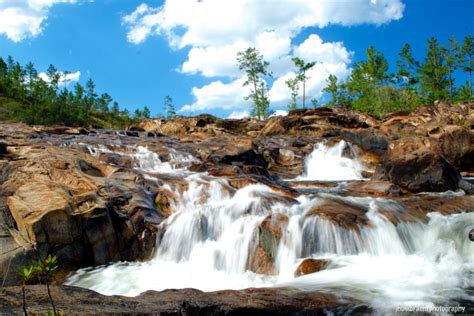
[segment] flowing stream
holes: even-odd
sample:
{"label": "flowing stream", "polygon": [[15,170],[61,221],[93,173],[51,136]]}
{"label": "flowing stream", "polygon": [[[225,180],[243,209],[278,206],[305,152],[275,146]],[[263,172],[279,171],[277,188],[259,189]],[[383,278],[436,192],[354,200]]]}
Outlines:
{"label": "flowing stream", "polygon": [[[395,225],[382,214],[381,209],[395,213],[404,211],[395,201],[385,198],[351,197],[322,192],[302,195],[295,199],[286,197],[262,184],[252,184],[239,189],[233,189],[225,178],[215,178],[203,173],[194,173],[187,170],[192,157],[175,153],[168,162],[162,162],[159,156],[139,146],[132,155],[137,169],[145,172],[170,173],[182,177],[188,184],[187,191],[174,193],[180,197],[172,207],[175,211],[158,229],[164,233],[158,238],[154,259],[147,262],[122,262],[94,268],[82,269],[67,280],[67,284],[88,288],[104,294],[134,296],[148,290],[161,290],[173,288],[197,288],[205,291],[273,286],[289,286],[307,290],[329,291],[341,296],[357,299],[383,311],[402,305],[433,305],[446,304],[453,300],[474,300],[474,243],[467,238],[469,230],[474,226],[474,213],[464,213],[446,216],[430,212],[428,222],[401,222]],[[300,180],[340,180],[361,179],[361,164],[354,153],[350,159],[342,155],[348,144],[341,142],[332,147],[318,143],[306,162],[306,169]],[[249,268],[259,243],[259,231],[263,221],[277,214],[286,220],[276,223],[281,229],[281,235],[274,248],[274,276],[253,273]],[[328,200],[347,202],[367,209],[367,223],[359,223],[351,229],[340,226],[319,215],[310,215],[308,211]],[[329,259],[329,265],[325,270],[295,278],[294,271],[303,258]],[[92,155],[104,149],[91,149]]]}

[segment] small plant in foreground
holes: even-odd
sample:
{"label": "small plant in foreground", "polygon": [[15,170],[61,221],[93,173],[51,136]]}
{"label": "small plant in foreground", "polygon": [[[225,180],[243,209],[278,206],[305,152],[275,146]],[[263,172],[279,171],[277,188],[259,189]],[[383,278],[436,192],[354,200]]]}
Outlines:
{"label": "small plant in foreground", "polygon": [[26,284],[31,278],[33,274],[33,266],[28,266],[30,267],[23,267],[23,269],[18,270],[17,274],[18,273],[22,280],[22,305],[23,311],[25,315],[28,315],[26,307],[26,296],[25,292]]}
{"label": "small plant in foreground", "polygon": [[58,265],[57,258],[54,256],[48,255],[48,257],[46,258],[40,258],[37,263],[34,267],[34,270],[38,272],[40,276],[40,278],[44,279],[46,284],[47,288],[48,295],[52,306],[54,315],[58,315],[56,311],[56,306],[55,308],[54,302],[51,295],[50,288],[49,284],[51,276],[54,270],[58,269]]}

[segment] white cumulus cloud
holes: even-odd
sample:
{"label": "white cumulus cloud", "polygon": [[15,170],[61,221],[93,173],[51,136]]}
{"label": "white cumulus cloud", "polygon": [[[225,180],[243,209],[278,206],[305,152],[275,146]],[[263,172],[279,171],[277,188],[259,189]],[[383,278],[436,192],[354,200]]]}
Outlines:
{"label": "white cumulus cloud", "polygon": [[[72,82],[78,82],[80,78],[81,72],[79,71],[75,71],[77,72],[58,72],[59,76],[59,86],[66,86]],[[41,79],[48,83],[51,81],[50,77],[44,72],[40,72],[38,75]]]}
{"label": "white cumulus cloud", "polygon": [[250,115],[249,111],[234,111],[226,118],[231,119],[241,119],[245,118],[250,117]]}
{"label": "white cumulus cloud", "polygon": [[207,78],[226,77],[230,79],[229,83],[214,81],[202,87],[195,87],[191,90],[196,102],[184,106],[180,111],[189,112],[222,109],[240,111],[247,111],[250,103],[242,99],[248,92],[248,88],[240,86],[243,81],[236,62],[236,53],[250,47],[256,47],[270,63],[269,69],[274,73],[274,79],[270,92],[271,106],[284,106],[289,100],[289,92],[284,81],[292,76],[295,70],[291,58],[295,56],[318,63],[308,74],[311,78],[307,81],[307,96],[319,98],[328,75],[332,73],[342,79],[348,75],[352,54],[341,42],[325,42],[316,34],[312,34],[299,45],[292,43],[302,30],[310,27],[321,28],[334,24],[345,26],[364,24],[380,25],[402,18],[405,5],[399,0],[277,0],[166,0],[162,6],[152,7],[144,2],[122,20],[127,30],[127,40],[134,44],[140,44],[153,35],[164,36],[172,48],[177,50],[189,47],[187,58],[179,68],[182,73],[202,75]]}
{"label": "white cumulus cloud", "polygon": [[50,8],[54,5],[60,3],[75,3],[81,0],[0,0],[0,34],[4,35],[11,40],[15,42],[19,42],[29,37],[34,37],[40,34],[43,30]]}

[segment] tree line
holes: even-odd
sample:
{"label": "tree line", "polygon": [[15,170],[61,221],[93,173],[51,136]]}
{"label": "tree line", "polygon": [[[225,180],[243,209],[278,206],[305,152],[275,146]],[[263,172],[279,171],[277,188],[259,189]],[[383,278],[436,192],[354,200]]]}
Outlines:
{"label": "tree line", "polygon": [[31,124],[49,125],[58,124],[70,126],[95,126],[108,128],[115,127],[123,127],[141,119],[149,118],[151,114],[149,108],[137,109],[134,113],[130,113],[127,109],[121,110],[118,103],[107,93],[98,94],[93,80],[89,78],[84,87],[79,83],[75,84],[72,89],[68,89],[67,74],[59,72],[55,66],[50,65],[45,76],[41,77],[31,62],[23,66],[10,56],[5,60],[0,57],[0,120],[16,120]]}
{"label": "tree line", "polygon": [[[472,35],[468,35],[460,42],[454,37],[449,38],[447,46],[440,45],[437,39],[431,37],[427,42],[426,54],[422,62],[417,60],[413,57],[412,49],[409,44],[405,44],[399,53],[395,72],[389,73],[389,64],[383,54],[372,46],[367,47],[365,60],[354,63],[351,73],[346,80],[342,81],[332,74],[327,78],[323,91],[330,96],[330,101],[325,105],[341,107],[367,113],[379,118],[388,113],[401,110],[410,111],[423,104],[432,104],[437,100],[448,100],[452,102],[465,102],[473,99],[472,74],[474,70],[474,39]],[[250,86],[250,93],[246,98],[253,102],[252,115],[260,119],[264,119],[271,115],[267,81],[273,75],[268,70],[269,63],[262,56],[256,48],[251,47],[237,54],[237,61],[240,69],[245,71],[247,76],[244,86]],[[317,63],[313,62],[307,62],[295,56],[292,60],[297,71],[295,77],[287,80],[286,84],[290,93],[289,111],[296,109],[300,86],[302,89],[302,108],[306,107],[305,83],[309,78],[306,73]],[[468,81],[455,85],[456,77],[462,72],[467,73]],[[310,103],[315,107],[319,105],[317,100],[313,98]]]}

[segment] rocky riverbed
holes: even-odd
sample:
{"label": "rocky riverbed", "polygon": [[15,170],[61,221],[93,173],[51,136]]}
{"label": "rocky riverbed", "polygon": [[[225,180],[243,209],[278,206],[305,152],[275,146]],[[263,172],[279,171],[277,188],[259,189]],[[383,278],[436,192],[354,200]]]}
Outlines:
{"label": "rocky riverbed", "polygon": [[[56,255],[61,266],[55,277],[56,282],[89,288],[105,294],[119,294],[136,297],[106,297],[73,287],[58,287],[53,290],[67,313],[75,299],[80,300],[85,312],[127,312],[133,311],[177,313],[184,310],[204,314],[255,311],[280,312],[347,310],[360,307],[368,310],[385,305],[362,291],[378,291],[382,299],[403,300],[403,296],[390,297],[390,289],[376,289],[363,268],[399,261],[413,279],[420,268],[415,261],[425,256],[447,256],[463,267],[460,278],[446,289],[451,293],[443,300],[433,301],[437,294],[419,297],[421,301],[435,303],[472,298],[472,285],[464,281],[474,270],[473,250],[467,235],[474,225],[474,186],[469,180],[474,174],[474,104],[452,105],[442,103],[411,113],[395,113],[381,121],[368,116],[341,109],[320,108],[293,111],[287,116],[261,121],[251,119],[223,120],[207,115],[192,118],[178,117],[171,120],[146,120],[124,131],[61,127],[30,126],[12,122],[0,122],[0,233],[0,272],[6,285],[13,286],[19,282],[14,270],[39,256]],[[0,313],[19,312],[19,288],[8,287],[6,296],[0,296]],[[206,291],[255,287],[263,289],[206,293],[194,290],[138,293],[154,289],[196,287]],[[31,297],[38,297],[32,310],[45,311],[44,294],[37,286],[30,286]],[[347,287],[342,288],[331,271],[347,274]],[[448,268],[453,262],[433,261],[425,269]],[[375,281],[402,292],[400,285],[376,276]],[[351,290],[350,284],[363,284],[362,289]],[[223,277],[221,284],[204,280]],[[436,243],[447,243],[444,249],[434,249]],[[354,274],[359,274],[363,281],[354,280]],[[433,288],[439,284],[426,281]],[[196,272],[203,278],[194,280]]]}

